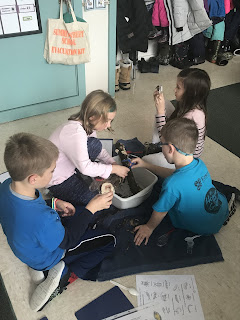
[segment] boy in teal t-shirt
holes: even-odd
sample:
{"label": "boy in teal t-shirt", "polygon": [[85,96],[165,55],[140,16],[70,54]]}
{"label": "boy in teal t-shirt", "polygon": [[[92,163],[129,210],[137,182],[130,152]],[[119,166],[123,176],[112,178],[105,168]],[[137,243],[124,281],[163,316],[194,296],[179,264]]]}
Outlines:
{"label": "boy in teal t-shirt", "polygon": [[135,244],[140,245],[145,239],[145,245],[154,230],[168,213],[174,227],[188,230],[198,234],[213,234],[218,232],[229,216],[228,203],[226,197],[217,190],[212,183],[212,180],[206,166],[202,160],[193,158],[193,154],[198,138],[198,131],[194,121],[186,118],[178,118],[170,121],[164,126],[161,132],[162,151],[167,161],[172,164],[175,164],[176,170],[156,166],[139,159],[132,160],[137,164],[133,167],[144,167],[149,170],[165,179],[162,188],[159,199],[153,206],[153,212],[151,217],[145,225],[140,225],[135,228],[136,234],[134,240]]}

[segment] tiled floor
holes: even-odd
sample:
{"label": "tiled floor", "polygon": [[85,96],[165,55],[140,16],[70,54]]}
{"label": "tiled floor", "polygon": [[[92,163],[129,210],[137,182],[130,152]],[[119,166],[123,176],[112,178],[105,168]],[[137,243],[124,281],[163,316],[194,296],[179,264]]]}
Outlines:
{"label": "tiled floor", "polygon": [[[191,274],[195,275],[203,309],[206,320],[234,320],[239,319],[240,309],[239,301],[240,291],[240,246],[240,207],[229,223],[215,236],[221,248],[225,262],[202,265],[181,269],[157,272],[151,274]],[[169,100],[174,99],[174,92],[176,77],[179,70],[170,66],[160,66],[159,74],[141,74],[137,72],[136,78],[132,83],[132,88],[128,91],[119,91],[116,95],[118,111],[113,127],[115,131],[113,135],[107,132],[98,135],[103,138],[126,139],[136,137],[143,142],[151,140],[151,136],[155,109],[152,97],[153,89],[159,84],[163,85],[165,96]],[[27,270],[23,264],[10,254],[5,260],[0,262],[0,270],[11,298],[18,320],[36,320],[46,315],[49,320],[61,319],[75,320],[74,312],[112,287],[109,282],[95,283],[79,280],[70,286],[68,290],[50,303],[42,312],[35,314],[29,311],[28,300],[28,295],[32,288],[29,283],[30,279],[26,274]],[[213,179],[236,186],[240,189],[240,159],[207,137],[202,158],[208,167]],[[52,113],[45,115],[37,116],[0,125],[0,157],[2,158],[5,142],[8,137],[14,133],[22,131],[34,133],[46,137],[60,124],[76,111],[76,107],[72,109]],[[212,89],[230,84],[240,82],[240,57],[235,57],[226,67],[219,67],[207,62],[199,66],[209,72],[212,82]],[[118,279],[123,285],[135,286],[135,276],[128,276]],[[10,251],[2,234],[1,241],[5,253]],[[124,292],[130,300],[136,307],[137,303],[136,298]],[[0,165],[0,172],[6,171],[2,160]],[[231,113],[231,103],[225,108]]]}

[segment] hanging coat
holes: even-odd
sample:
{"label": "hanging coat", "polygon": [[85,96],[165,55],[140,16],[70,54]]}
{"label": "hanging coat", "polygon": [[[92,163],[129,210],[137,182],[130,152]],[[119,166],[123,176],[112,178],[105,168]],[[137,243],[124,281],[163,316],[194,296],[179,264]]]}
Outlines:
{"label": "hanging coat", "polygon": [[[225,11],[226,15],[234,8],[234,5],[233,0],[224,0]],[[236,0],[237,3],[238,0]]]}
{"label": "hanging coat", "polygon": [[152,28],[151,17],[147,10],[144,0],[117,0],[117,37],[119,49],[124,52],[137,51],[146,52],[148,48],[148,36],[149,32]]}
{"label": "hanging coat", "polygon": [[225,17],[226,13],[225,14],[225,9],[224,0],[208,0],[209,8],[209,16],[210,18],[215,17]]}
{"label": "hanging coat", "polygon": [[158,26],[165,27],[169,26],[169,22],[168,22],[166,10],[164,4],[164,0],[155,0],[154,7],[153,5],[152,22],[153,26]]}
{"label": "hanging coat", "polygon": [[213,24],[212,23],[208,16],[204,7],[203,0],[164,0],[165,6],[167,12],[169,24],[169,44],[174,45],[186,41],[190,39],[195,35],[201,32]]}

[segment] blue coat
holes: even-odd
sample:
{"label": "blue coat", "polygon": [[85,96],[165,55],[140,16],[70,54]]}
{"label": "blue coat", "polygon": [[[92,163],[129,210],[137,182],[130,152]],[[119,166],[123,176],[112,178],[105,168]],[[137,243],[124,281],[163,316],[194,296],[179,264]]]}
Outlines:
{"label": "blue coat", "polygon": [[208,0],[209,10],[209,16],[210,18],[215,17],[225,17],[226,13],[225,12],[224,0]]}

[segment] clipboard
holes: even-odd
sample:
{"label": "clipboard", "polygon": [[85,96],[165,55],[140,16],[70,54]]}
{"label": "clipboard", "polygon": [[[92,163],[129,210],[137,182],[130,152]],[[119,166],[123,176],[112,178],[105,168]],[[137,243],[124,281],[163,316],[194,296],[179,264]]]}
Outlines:
{"label": "clipboard", "polygon": [[133,306],[127,298],[118,287],[114,287],[108,291],[91,302],[76,312],[75,315],[78,320],[101,320],[114,315],[128,310],[133,308]]}

